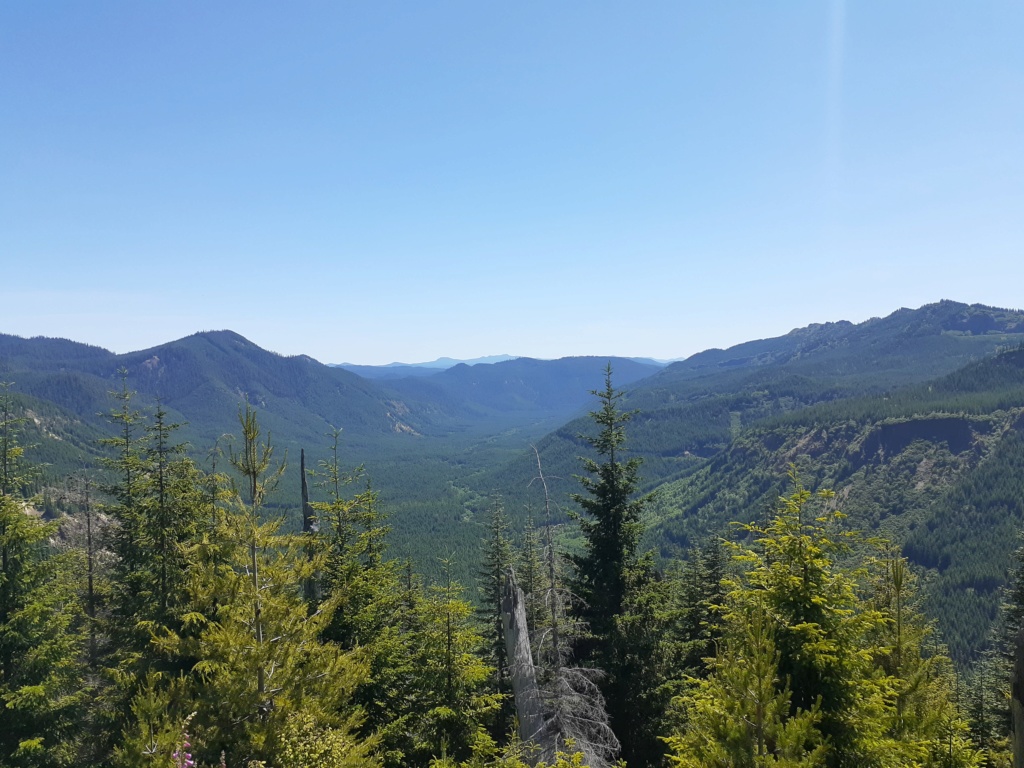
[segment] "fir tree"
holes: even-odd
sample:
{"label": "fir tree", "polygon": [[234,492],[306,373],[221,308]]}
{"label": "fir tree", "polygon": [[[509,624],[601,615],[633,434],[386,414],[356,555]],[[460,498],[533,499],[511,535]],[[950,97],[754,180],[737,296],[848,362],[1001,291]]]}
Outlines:
{"label": "fir tree", "polygon": [[620,742],[610,726],[604,697],[597,683],[602,671],[573,664],[573,647],[585,636],[585,625],[568,610],[574,596],[563,585],[563,560],[556,549],[550,493],[538,450],[533,446],[537,467],[537,479],[543,492],[544,506],[543,550],[542,554],[544,587],[537,624],[531,642],[536,662],[536,672],[549,732],[554,735],[555,748],[565,744],[567,749],[577,750],[589,766],[600,768],[613,764],[620,751]]}
{"label": "fir tree", "polygon": [[682,612],[680,627],[681,638],[686,645],[683,666],[691,676],[703,677],[706,670],[706,660],[716,655],[716,642],[720,636],[722,623],[720,609],[726,599],[723,584],[728,556],[720,539],[701,547],[692,549],[686,561],[674,576],[673,581],[679,590],[680,608]]}
{"label": "fir tree", "polygon": [[0,397],[0,431],[3,459],[0,463],[0,725],[0,764],[18,768],[30,766],[69,766],[77,764],[80,731],[87,699],[84,690],[82,615],[75,584],[81,564],[75,552],[55,553],[48,542],[57,533],[58,523],[43,521],[22,494],[34,471],[22,464],[23,452],[16,435],[22,419],[14,416],[9,386],[4,384]]}
{"label": "fir tree", "polygon": [[240,481],[234,488],[233,510],[223,520],[221,561],[206,566],[203,577],[223,598],[217,601],[215,620],[206,623],[197,641],[196,738],[211,760],[222,751],[240,765],[249,760],[297,761],[320,741],[349,756],[346,765],[367,766],[376,763],[370,754],[375,740],[357,738],[364,714],[352,701],[356,688],[365,679],[366,669],[361,655],[321,639],[337,605],[328,599],[310,616],[302,585],[322,566],[322,558],[309,559],[307,542],[302,536],[281,534],[281,519],[263,520],[262,507],[284,471],[284,463],[275,465],[270,437],[264,438],[254,410],[247,404],[239,419],[242,433],[240,450],[230,456]]}
{"label": "fir tree", "polygon": [[488,648],[488,659],[494,670],[493,690],[502,698],[502,705],[497,709],[491,734],[496,741],[503,739],[508,733],[512,722],[514,706],[512,702],[508,660],[502,622],[502,596],[504,575],[513,562],[513,546],[509,534],[509,525],[500,498],[494,498],[490,520],[490,534],[484,543],[481,567],[478,576],[481,604],[479,613],[486,626],[486,636]]}
{"label": "fir tree", "polygon": [[976,766],[977,755],[964,740],[964,728],[956,716],[943,657],[926,649],[927,626],[913,612],[913,591],[901,561],[889,562],[874,583],[874,599],[862,599],[872,585],[867,569],[848,564],[856,534],[840,530],[841,513],[831,509],[832,493],[818,493],[818,505],[792,474],[796,491],[781,500],[777,517],[766,523],[740,526],[754,538],[754,547],[736,546],[735,560],[744,570],[727,580],[722,651],[712,664],[710,677],[681,699],[688,721],[683,732],[672,741],[677,762],[682,765],[765,765],[875,766],[889,768],[920,766]]}
{"label": "fir tree", "polygon": [[430,759],[448,755],[457,760],[465,760],[474,755],[486,755],[494,751],[494,741],[487,732],[485,724],[500,705],[501,697],[486,690],[494,670],[481,658],[485,640],[475,626],[473,607],[462,598],[463,588],[451,577],[451,560],[442,560],[443,582],[429,588],[427,596],[420,604],[420,627],[416,644],[417,664],[421,671],[419,692],[421,707],[410,723],[414,740],[407,758],[412,764],[426,765]]}
{"label": "fir tree", "polygon": [[101,445],[110,449],[113,455],[102,459],[102,463],[113,479],[101,488],[111,501],[102,508],[114,523],[108,530],[111,550],[115,556],[111,576],[111,613],[108,633],[113,640],[111,644],[116,654],[134,653],[148,642],[148,634],[139,625],[140,621],[152,619],[154,597],[152,580],[148,578],[151,562],[149,526],[144,505],[151,488],[150,465],[148,459],[148,437],[141,412],[134,407],[135,392],[128,388],[127,370],[120,369],[121,390],[109,393],[115,400],[115,407],[106,415],[118,434],[99,440]]}
{"label": "fir tree", "polygon": [[583,552],[571,558],[575,568],[574,588],[582,603],[581,616],[587,623],[594,639],[582,647],[585,657],[613,675],[615,622],[622,613],[627,596],[629,572],[637,563],[639,541],[643,528],[641,517],[650,499],[645,496],[636,498],[641,460],[638,456],[621,461],[626,436],[625,427],[633,414],[618,409],[623,392],[613,389],[610,364],[606,369],[604,389],[592,392],[599,400],[599,409],[590,413],[599,430],[595,437],[583,436],[600,459],[581,458],[586,475],[577,477],[585,492],[571,495],[581,511],[575,514],[584,538]]}
{"label": "fir tree", "polygon": [[694,688],[685,698],[686,729],[683,734],[669,737],[668,742],[672,750],[671,764],[680,768],[765,768],[772,766],[791,768],[813,768],[823,766],[827,747],[817,727],[821,715],[817,702],[808,710],[792,707],[792,690],[779,672],[780,654],[775,643],[776,629],[762,594],[734,595],[726,617],[723,640],[716,657],[711,660],[711,676],[694,682]]}
{"label": "fir tree", "polygon": [[574,590],[579,599],[579,613],[589,632],[576,646],[582,661],[603,671],[601,685],[613,728],[622,745],[622,755],[627,763],[650,765],[658,763],[664,752],[661,729],[671,696],[666,685],[677,673],[677,653],[666,648],[675,644],[677,615],[673,615],[671,590],[665,590],[649,556],[639,556],[639,543],[643,530],[642,516],[652,497],[638,495],[640,458],[634,457],[624,460],[625,426],[634,414],[620,410],[619,403],[624,393],[613,388],[610,365],[606,368],[604,389],[594,392],[600,407],[590,415],[599,430],[596,436],[584,438],[594,449],[599,459],[582,458],[585,475],[577,477],[585,492],[571,496],[581,510],[575,515],[584,538],[582,552],[571,558],[575,568]]}
{"label": "fir tree", "polygon": [[543,609],[543,600],[547,590],[543,558],[541,537],[535,525],[532,510],[528,508],[517,558],[517,574],[526,599],[525,606],[528,624],[532,631],[536,629],[542,619]]}
{"label": "fir tree", "polygon": [[380,511],[378,495],[369,485],[350,496],[344,492],[362,477],[361,466],[347,474],[342,471],[338,451],[340,431],[335,429],[331,434],[330,459],[320,462],[318,471],[313,473],[328,496],[327,502],[309,502],[315,521],[310,535],[313,552],[319,553],[322,564],[316,593],[338,604],[324,637],[344,647],[369,646],[389,622],[397,585],[394,566],[385,560],[385,541],[389,530]]}

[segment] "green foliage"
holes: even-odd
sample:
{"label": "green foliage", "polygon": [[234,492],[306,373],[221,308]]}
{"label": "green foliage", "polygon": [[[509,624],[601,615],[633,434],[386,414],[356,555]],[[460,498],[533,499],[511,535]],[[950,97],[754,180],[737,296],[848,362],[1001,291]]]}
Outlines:
{"label": "green foliage", "polygon": [[[576,395],[548,398],[564,379],[537,360],[519,364],[523,379],[505,382],[496,369],[452,372],[445,385],[382,389],[301,358],[281,359],[228,334],[202,334],[144,355],[117,356],[65,342],[35,346],[0,336],[0,360],[27,373],[22,393],[0,398],[0,614],[0,762],[13,765],[160,764],[179,744],[189,714],[198,756],[209,765],[225,748],[233,766],[251,760],[277,765],[389,764],[513,763],[499,748],[500,635],[481,626],[456,582],[484,561],[492,577],[509,558],[510,529],[496,522],[482,552],[478,540],[492,488],[501,487],[514,519],[537,490],[533,457],[512,460],[522,445],[563,420]],[[957,681],[923,609],[939,617],[943,637],[961,662],[985,641],[984,625],[995,615],[1007,555],[1023,519],[1020,483],[1024,353],[1017,349],[949,371],[1012,340],[1022,327],[1015,314],[946,303],[855,326],[833,323],[729,350],[704,352],[641,383],[626,402],[605,380],[596,436],[587,440],[576,421],[538,442],[553,484],[546,525],[549,554],[572,461],[588,444],[598,452],[583,473],[578,534],[577,563],[591,631],[576,650],[606,673],[603,684],[632,764],[657,764],[673,695],[692,724],[676,726],[676,758],[693,761],[697,721],[731,751],[777,761],[849,760],[868,765],[884,752],[893,765],[972,765],[978,748],[992,765],[1006,758],[1005,671],[995,656],[977,668],[958,701],[950,693]],[[111,369],[125,368],[109,421],[106,503],[94,522],[112,518],[107,553],[96,543],[74,552],[83,517],[58,526],[43,521],[71,506],[46,479],[23,470],[19,438],[41,443],[33,457],[76,468],[87,455]],[[902,542],[929,595],[920,602],[903,560],[888,554],[857,570],[857,540],[834,536],[827,504],[791,531],[758,522],[780,491],[779,467],[791,459],[806,467],[813,487],[837,485],[852,521]],[[298,536],[299,516],[287,501],[297,476],[283,474],[261,429],[272,426],[282,449],[320,433],[326,420],[344,424],[384,495],[347,482],[339,470],[337,443],[320,453],[328,500],[315,503],[319,531]],[[573,670],[552,634],[574,634],[535,531],[527,525],[519,571],[539,655],[557,671],[539,673],[552,696],[569,672],[592,685],[593,671]],[[665,558],[699,544],[735,517],[745,524],[747,571],[732,578],[728,599],[719,586],[727,570],[719,555],[698,553],[678,567],[641,556],[642,523],[649,521]],[[186,439],[205,446],[222,432],[242,391],[261,407],[262,428],[248,404],[241,415],[242,440],[234,444],[235,488],[202,473],[186,456]],[[387,554],[384,506],[394,513],[397,550],[441,584],[426,589]],[[622,453],[626,407],[644,409],[630,421],[630,447],[646,458],[647,487]],[[81,594],[86,572],[111,575],[109,589],[98,583],[84,617]],[[680,480],[649,505],[642,493],[666,477]],[[458,566],[433,558],[440,539],[458,556]],[[591,361],[573,361],[563,372],[589,377]],[[735,725],[761,717],[760,738]],[[33,493],[45,517],[26,514]],[[477,391],[468,408],[457,392]],[[493,605],[493,578],[483,600]],[[86,627],[97,637],[87,652]]]}
{"label": "green foliage", "polygon": [[308,712],[300,712],[292,715],[286,720],[280,742],[277,765],[281,768],[371,768],[380,764],[372,755],[374,740],[354,738],[351,730],[326,727]]}
{"label": "green foliage", "polygon": [[813,487],[838,487],[843,495],[843,507],[857,527],[874,531],[901,544],[912,565],[933,571],[923,583],[929,606],[954,659],[963,664],[984,645],[988,625],[997,617],[998,595],[1017,528],[1024,523],[1019,469],[1023,447],[1019,428],[1024,400],[1024,352],[1013,349],[926,384],[898,390],[883,398],[841,399],[800,410],[780,419],[767,419],[741,433],[726,450],[683,479],[660,488],[651,538],[659,543],[663,555],[671,556],[711,535],[722,532],[730,519],[748,522],[762,516],[782,490],[779,477],[784,462],[796,462]]}
{"label": "green foliage", "polygon": [[712,673],[708,678],[692,680],[693,689],[685,696],[686,731],[682,734],[669,737],[668,744],[672,751],[671,764],[680,768],[752,768],[764,766],[785,766],[789,768],[808,768],[825,765],[826,743],[817,728],[821,719],[820,702],[816,700],[809,709],[793,708],[791,687],[779,670],[781,655],[775,644],[775,627],[763,596],[732,594],[727,615],[725,635],[717,656],[710,660]]}
{"label": "green foliage", "polygon": [[487,690],[494,669],[480,658],[484,640],[475,626],[473,606],[462,599],[462,588],[449,576],[444,583],[431,587],[420,608],[421,626],[417,646],[422,673],[422,706],[414,726],[417,742],[412,753],[433,756],[448,754],[457,759],[466,759],[470,754],[484,750],[493,743],[484,725],[501,703],[502,695]]}
{"label": "green foliage", "polygon": [[12,413],[8,388],[4,387],[0,402],[0,428],[3,456],[0,490],[0,723],[0,763],[16,768],[31,766],[68,766],[77,764],[82,714],[87,702],[84,686],[85,671],[79,654],[82,642],[82,613],[75,582],[81,563],[76,553],[52,551],[50,540],[57,532],[57,523],[43,521],[20,493],[32,472],[21,464],[22,450],[16,438],[19,421]]}
{"label": "green foliage", "polygon": [[684,642],[682,668],[697,676],[703,676],[706,671],[706,660],[716,654],[716,646],[721,634],[721,623],[720,607],[725,601],[725,590],[723,585],[728,557],[724,544],[720,541],[712,541],[703,547],[693,549],[684,564],[672,574],[672,580],[679,594],[680,618],[680,636]]}
{"label": "green foliage", "polygon": [[653,765],[660,761],[665,749],[660,739],[664,732],[668,707],[673,693],[673,682],[681,675],[684,653],[679,631],[682,614],[672,597],[676,591],[655,569],[652,556],[638,556],[643,515],[652,498],[638,495],[640,458],[633,457],[623,461],[625,426],[633,414],[620,411],[618,405],[623,393],[613,390],[610,365],[606,370],[604,390],[594,392],[601,406],[590,415],[599,429],[597,436],[586,438],[601,461],[582,459],[586,475],[578,478],[585,492],[572,497],[582,510],[576,515],[583,538],[582,553],[570,557],[575,567],[574,589],[581,601],[579,612],[590,633],[575,645],[583,660],[603,671],[601,685],[611,722],[627,763]]}
{"label": "green foliage", "polygon": [[309,548],[301,536],[280,534],[280,519],[261,520],[261,507],[284,470],[284,465],[273,465],[273,444],[263,438],[254,410],[248,404],[239,417],[242,432],[241,447],[230,461],[242,480],[234,486],[232,505],[216,534],[221,544],[216,560],[206,563],[197,580],[214,584],[218,599],[210,621],[205,621],[197,642],[197,740],[215,755],[224,750],[238,760],[273,760],[282,748],[280,740],[295,717],[313,717],[332,734],[329,739],[353,742],[363,715],[349,705],[353,692],[366,675],[365,664],[358,654],[319,640],[331,620],[336,604],[327,599],[311,616],[300,586],[315,573],[320,561],[309,557]]}
{"label": "green foliage", "polygon": [[549,588],[547,581],[543,559],[543,547],[540,534],[535,526],[532,514],[529,509],[517,552],[517,575],[526,600],[525,607],[528,627],[540,627],[544,610],[544,598]]}
{"label": "green foliage", "polygon": [[951,694],[952,673],[944,656],[925,645],[931,629],[916,610],[912,581],[904,561],[891,557],[876,561],[870,571],[847,564],[859,537],[838,527],[843,515],[832,508],[833,494],[821,491],[816,500],[792,475],[797,490],[785,498],[772,521],[741,526],[753,539],[753,546],[736,546],[735,559],[745,570],[726,580],[730,590],[725,601],[723,647],[711,665],[711,677],[697,683],[681,702],[688,721],[683,732],[671,741],[679,765],[800,765],[863,766],[978,765],[978,756],[965,737],[965,726],[956,713]]}
{"label": "green foliage", "polygon": [[[485,622],[488,651],[488,660],[495,672],[491,690],[503,697],[502,704],[497,710],[491,730],[492,737],[496,740],[503,738],[509,732],[514,716],[509,667],[503,629],[502,610],[502,592],[505,575],[514,560],[513,543],[509,535],[509,525],[500,499],[495,498],[491,516],[489,536],[484,540],[482,563],[478,576],[480,599],[479,616]],[[536,572],[531,577],[536,580]]]}
{"label": "green foliage", "polygon": [[576,517],[584,539],[582,552],[570,558],[575,568],[575,591],[582,604],[581,613],[596,641],[584,653],[598,665],[608,665],[612,653],[610,645],[616,618],[622,614],[626,595],[629,569],[636,565],[638,544],[642,530],[641,516],[648,501],[648,497],[634,498],[639,482],[640,458],[633,457],[625,461],[620,460],[625,440],[625,426],[632,414],[620,412],[618,405],[623,393],[612,389],[610,366],[606,372],[604,389],[593,393],[598,397],[600,407],[590,415],[599,429],[597,436],[584,438],[594,449],[601,461],[583,457],[582,462],[586,474],[577,478],[585,492],[572,495],[580,510]]}

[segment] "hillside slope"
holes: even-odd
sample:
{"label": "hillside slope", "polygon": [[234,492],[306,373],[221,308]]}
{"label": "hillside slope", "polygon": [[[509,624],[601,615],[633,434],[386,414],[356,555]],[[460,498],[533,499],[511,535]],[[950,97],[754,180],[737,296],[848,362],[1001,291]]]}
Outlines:
{"label": "hillside slope", "polygon": [[923,572],[931,608],[954,655],[963,660],[980,647],[998,608],[998,592],[1024,523],[1024,348],[1015,348],[927,383],[898,390],[886,398],[864,397],[828,403],[764,421],[739,434],[728,447],[690,475],[661,487],[651,538],[667,556],[711,535],[728,535],[729,521],[749,521],[769,512],[784,489],[787,468],[793,463],[809,488],[828,487],[838,491],[837,502],[855,528],[883,535],[897,544]]}
{"label": "hillside slope", "polygon": [[[1024,312],[944,301],[915,310],[901,309],[884,318],[853,324],[846,322],[810,325],[780,337],[744,343],[726,350],[709,350],[673,364],[627,388],[616,377],[615,386],[627,389],[623,407],[637,411],[629,429],[629,450],[645,458],[644,475],[648,489],[691,472],[727,448],[732,440],[759,421],[818,404],[862,396],[881,397],[901,387],[943,375],[1024,340]],[[579,436],[591,428],[585,416],[565,424],[537,442],[547,475],[569,479],[578,469],[577,458],[586,448]],[[508,464],[481,473],[470,482],[473,488],[498,487],[517,497],[537,472],[532,451],[525,451]],[[560,502],[572,487],[571,480],[559,486]]]}

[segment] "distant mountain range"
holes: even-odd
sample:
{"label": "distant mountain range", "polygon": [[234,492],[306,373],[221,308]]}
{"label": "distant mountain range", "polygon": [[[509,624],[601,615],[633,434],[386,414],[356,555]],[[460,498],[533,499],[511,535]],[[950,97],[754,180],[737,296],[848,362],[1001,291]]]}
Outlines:
{"label": "distant mountain range", "polygon": [[[162,402],[199,459],[237,430],[239,404],[251,401],[282,456],[306,449],[309,467],[325,456],[328,430],[340,427],[345,466],[363,464],[391,515],[396,553],[413,557],[428,574],[439,554],[456,553],[464,579],[472,575],[484,518],[498,495],[515,521],[541,508],[532,443],[537,446],[560,521],[588,447],[580,435],[593,431],[586,412],[610,362],[616,387],[627,389],[624,407],[637,411],[628,427],[628,449],[644,458],[645,489],[659,492],[647,541],[667,558],[708,536],[728,534],[728,522],[765,514],[783,489],[788,465],[795,462],[810,487],[833,486],[854,523],[891,537],[918,567],[935,605],[955,606],[938,616],[953,652],[963,659],[977,648],[994,611],[1016,533],[1024,523],[1024,312],[945,301],[858,323],[811,324],[782,336],[706,351],[667,365],[634,358],[571,357],[554,360],[502,357],[404,366],[325,366],[306,356],[285,357],[266,351],[231,331],[201,333],[149,349],[122,355],[67,340],[0,335],[0,381],[11,381],[34,460],[49,464],[42,486],[97,463],[98,439],[113,429],[102,415],[113,407],[109,392],[120,388],[123,370],[143,412]],[[278,510],[295,517],[300,478],[292,468],[277,497]]]}
{"label": "distant mountain range", "polygon": [[516,359],[516,356],[502,354],[462,360],[446,357],[442,357],[430,362],[414,363],[407,363],[395,362],[378,366],[347,363],[328,364],[332,367],[343,368],[366,378],[375,379],[385,379],[400,378],[412,376],[428,376],[461,364],[472,366],[482,364],[492,364]]}
{"label": "distant mountain range", "polygon": [[[505,355],[488,356],[461,360],[448,357],[442,357],[430,362],[416,363],[404,363],[396,362],[378,366],[347,363],[328,364],[332,367],[339,367],[370,379],[390,379],[432,376],[442,371],[461,365],[471,366],[488,365],[519,359],[519,356]],[[621,358],[648,365],[660,367],[673,361],[658,360],[647,358]]]}

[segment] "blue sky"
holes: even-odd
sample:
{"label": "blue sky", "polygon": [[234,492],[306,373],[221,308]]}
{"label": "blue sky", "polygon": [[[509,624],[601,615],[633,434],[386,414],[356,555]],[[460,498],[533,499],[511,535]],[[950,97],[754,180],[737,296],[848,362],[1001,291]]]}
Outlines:
{"label": "blue sky", "polygon": [[828,320],[860,320],[944,298],[1024,308],[1024,3],[901,1],[560,3],[540,2],[6,2],[0,8],[0,333],[67,337],[121,351],[145,348],[201,330],[230,328],[271,350],[334,362],[380,363],[505,353],[549,358],[579,353],[679,357]]}

